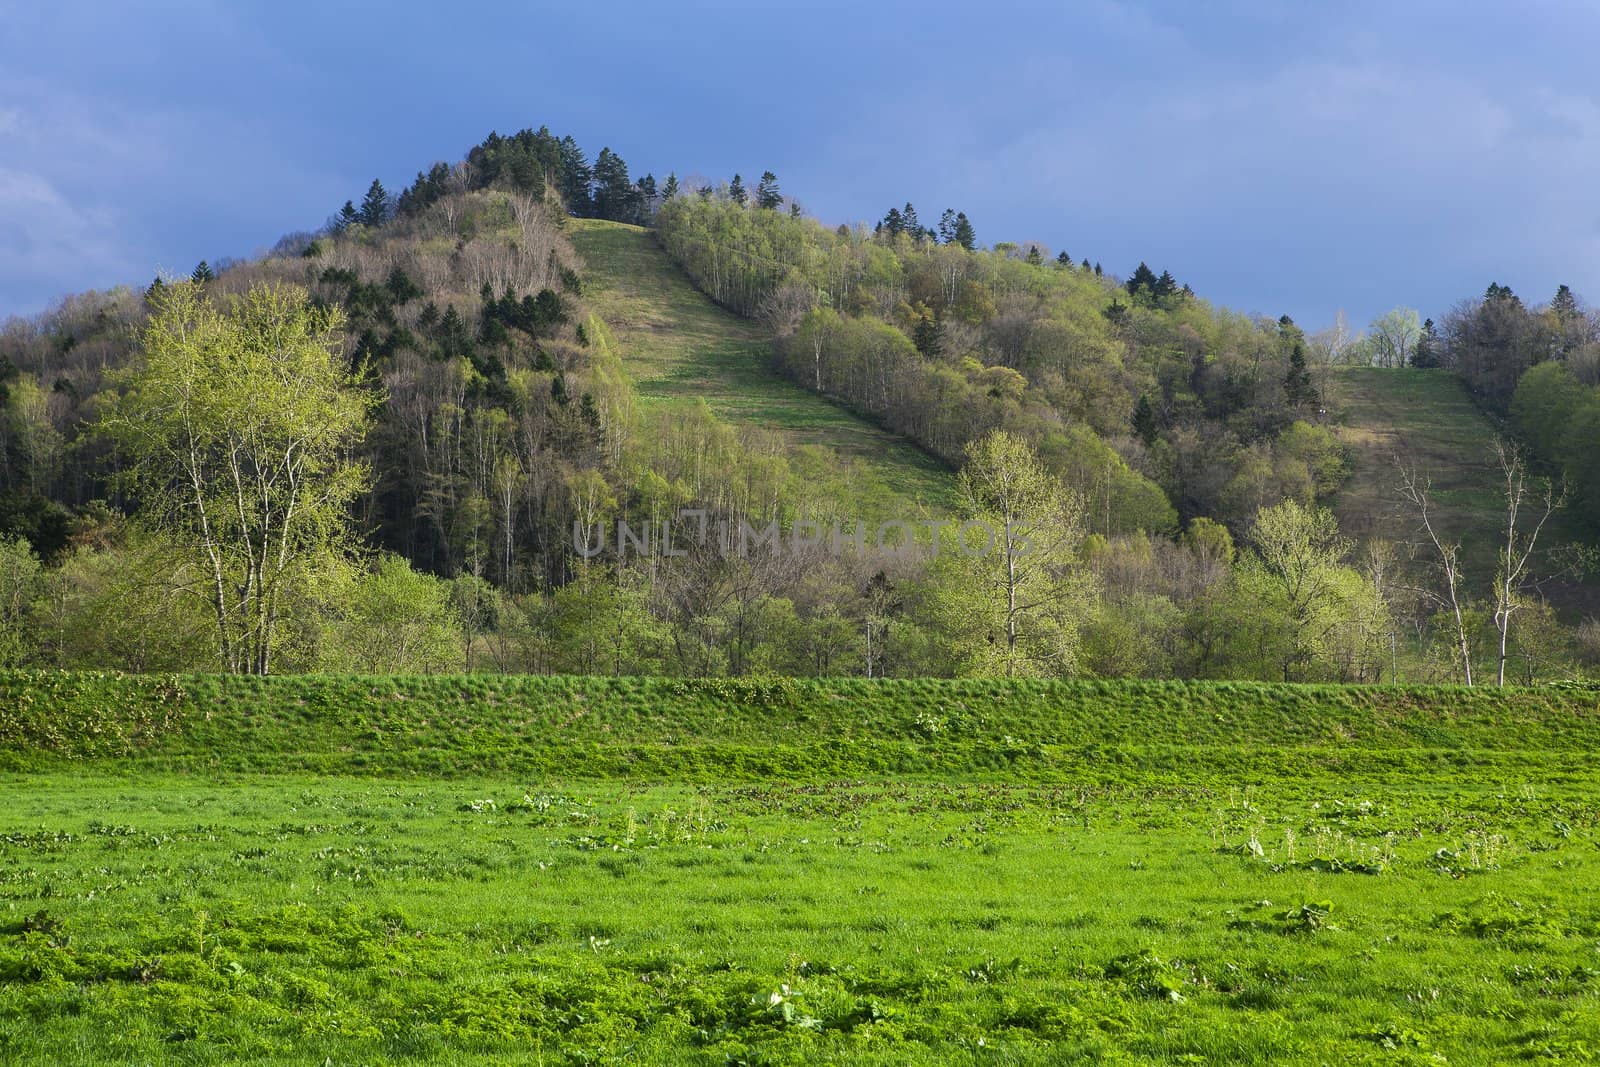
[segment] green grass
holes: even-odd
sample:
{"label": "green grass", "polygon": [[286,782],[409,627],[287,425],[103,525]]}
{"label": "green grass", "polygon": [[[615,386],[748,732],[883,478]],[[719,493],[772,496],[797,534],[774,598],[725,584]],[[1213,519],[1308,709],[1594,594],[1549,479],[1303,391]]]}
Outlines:
{"label": "green grass", "polygon": [[[1343,528],[1356,538],[1379,537],[1402,544],[1418,543],[1422,536],[1413,510],[1398,499],[1396,457],[1433,479],[1432,499],[1440,532],[1461,542],[1463,567],[1469,595],[1487,598],[1493,580],[1504,520],[1503,479],[1490,446],[1499,428],[1475,404],[1458,378],[1444,370],[1416,369],[1347,368],[1334,375],[1331,392],[1342,438],[1352,451],[1352,475],[1335,504]],[[1596,607],[1594,589],[1553,582],[1546,590],[1557,605],[1573,611]],[[1582,531],[1558,513],[1541,536],[1548,547],[1584,539]]]}
{"label": "green grass", "polygon": [[569,235],[584,264],[585,297],[616,336],[646,419],[652,410],[704,400],[719,417],[735,424],[752,424],[781,432],[792,447],[822,446],[863,463],[887,490],[909,504],[948,505],[954,491],[951,472],[903,438],[886,432],[837,405],[785,379],[774,369],[769,340],[760,326],[721,309],[697,289],[643,228],[598,220],[568,220]]}
{"label": "green grass", "polygon": [[1589,690],[1350,689],[1253,684],[611,680],[571,678],[161,678],[0,674],[0,1035],[3,1062],[923,1064],[1589,1062],[1600,1049],[1600,776],[1600,696]]}

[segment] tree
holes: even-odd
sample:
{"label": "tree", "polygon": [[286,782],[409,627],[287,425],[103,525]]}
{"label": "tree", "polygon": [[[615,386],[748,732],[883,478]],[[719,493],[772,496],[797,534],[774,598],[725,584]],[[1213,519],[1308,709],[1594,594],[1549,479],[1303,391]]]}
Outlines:
{"label": "tree", "polygon": [[1147,447],[1153,446],[1158,438],[1158,429],[1154,408],[1147,394],[1141,394],[1132,414],[1132,425],[1135,433]]}
{"label": "tree", "polygon": [[1369,362],[1378,367],[1392,368],[1408,366],[1412,363],[1416,346],[1421,335],[1418,313],[1414,309],[1397,307],[1373,320],[1369,327],[1370,332],[1367,339]]}
{"label": "tree", "polygon": [[1309,509],[1290,499],[1258,511],[1250,533],[1256,566],[1245,568],[1245,577],[1258,579],[1266,600],[1283,611],[1289,627],[1288,641],[1280,664],[1284,681],[1302,680],[1326,649],[1326,640],[1338,622],[1341,593],[1341,566],[1353,544],[1339,533],[1337,521],[1328,509]]}
{"label": "tree", "polygon": [[367,485],[367,470],[349,454],[363,435],[376,398],[362,388],[340,352],[341,313],[313,306],[304,290],[261,285],[221,308],[190,282],[163,287],[143,334],[143,360],[121,377],[125,392],[107,407],[100,425],[127,462],[124,480],[150,519],[179,538],[204,573],[203,587],[215,621],[221,666],[229,672],[267,674],[272,666],[285,604],[302,581],[346,545],[347,507]]}
{"label": "tree", "polygon": [[1316,400],[1317,392],[1309,371],[1304,334],[1287,314],[1279,319],[1279,346],[1286,351],[1286,369],[1284,381],[1284,398],[1292,405],[1308,405]]}
{"label": "tree", "polygon": [[779,189],[777,177],[772,171],[768,170],[763,172],[758,184],[756,195],[756,203],[758,208],[768,210],[774,210],[782,204],[783,197]]}
{"label": "tree", "polygon": [[966,525],[957,533],[958,546],[941,551],[939,561],[949,577],[942,614],[953,622],[967,667],[981,674],[1060,676],[1074,671],[1081,621],[1089,616],[1094,598],[1092,582],[1077,560],[1076,550],[1084,535],[1083,505],[1045,468],[1027,442],[1004,431],[995,431],[968,446],[958,485]]}
{"label": "tree", "polygon": [[21,538],[0,537],[0,668],[13,668],[28,662],[37,652],[39,644],[32,624],[33,604],[43,591],[44,577],[40,562],[27,541]]}
{"label": "tree", "polygon": [[1145,262],[1141,261],[1138,266],[1125,283],[1125,289],[1132,296],[1137,298],[1142,294],[1151,297],[1156,296],[1155,291],[1158,284],[1158,279],[1154,272]]}
{"label": "tree", "polygon": [[662,197],[664,201],[670,201],[677,197],[679,190],[679,183],[677,178],[675,172],[671,172],[662,188]]}
{"label": "tree", "polygon": [[[1517,446],[1497,437],[1493,449],[1504,480],[1502,491],[1505,508],[1505,538],[1498,549],[1494,596],[1494,623],[1499,636],[1496,685],[1504,687],[1509,637],[1514,616],[1530,603],[1526,594],[1532,582],[1530,566],[1540,533],[1551,515],[1564,505],[1564,500],[1548,481],[1530,487],[1526,462]],[[1533,502],[1535,516],[1530,529],[1519,529],[1524,506]]]}
{"label": "tree", "polygon": [[637,218],[639,193],[630,180],[626,164],[620,156],[605,147],[601,151],[592,168],[593,190],[593,211],[597,217],[614,221],[632,222]]}
{"label": "tree", "polygon": [[1409,467],[1400,465],[1399,497],[1414,508],[1423,531],[1438,557],[1444,581],[1444,593],[1428,591],[1426,595],[1435,602],[1450,609],[1454,630],[1454,644],[1460,660],[1464,683],[1470,687],[1473,683],[1471,648],[1465,610],[1461,594],[1460,543],[1448,540],[1436,525],[1432,509],[1431,480]]}
{"label": "tree", "polygon": [[197,284],[203,284],[215,280],[216,276],[213,270],[206,260],[201,260],[194,269],[191,275],[191,280]]}
{"label": "tree", "polygon": [[364,197],[358,213],[358,221],[365,227],[376,227],[387,221],[392,211],[390,197],[379,180],[375,178]]}
{"label": "tree", "polygon": [[347,200],[335,217],[331,228],[336,232],[343,232],[360,223],[360,214],[351,200]]}
{"label": "tree", "polygon": [[450,584],[432,576],[414,571],[403,558],[387,555],[379,558],[368,570],[337,586],[339,595],[331,606],[335,617],[321,650],[320,667],[325,670],[373,674],[431,674],[458,671],[464,659],[461,623],[450,603]]}
{"label": "tree", "polygon": [[729,196],[734,203],[742,207],[746,205],[748,200],[748,195],[740,175],[735,173],[729,187]]}
{"label": "tree", "polygon": [[1440,364],[1440,343],[1434,321],[1430,317],[1422,323],[1411,358],[1411,365],[1418,368],[1437,368]]}
{"label": "tree", "polygon": [[956,212],[948,207],[942,214],[937,229],[937,239],[942,244],[949,244],[955,242],[956,218]]}
{"label": "tree", "polygon": [[955,221],[954,234],[954,243],[968,251],[973,251],[976,243],[975,230],[963,211],[957,214]]}

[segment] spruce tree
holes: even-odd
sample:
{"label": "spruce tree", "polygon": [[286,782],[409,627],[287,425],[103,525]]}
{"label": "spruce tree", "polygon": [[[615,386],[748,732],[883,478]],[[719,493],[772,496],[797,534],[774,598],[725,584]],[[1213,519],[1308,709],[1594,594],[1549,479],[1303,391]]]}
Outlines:
{"label": "spruce tree", "polygon": [[772,171],[768,170],[763,172],[758,184],[756,196],[756,202],[759,209],[774,210],[780,206],[783,198],[779,189],[777,177]]}
{"label": "spruce tree", "polygon": [[1058,265],[1065,268],[1069,268],[1073,266],[1073,262],[1068,252],[1062,250],[1055,259]]}
{"label": "spruce tree", "polygon": [[1317,397],[1307,364],[1304,334],[1286,313],[1278,320],[1280,345],[1287,352],[1287,367],[1284,380],[1284,396],[1291,405],[1298,406],[1312,403]]}
{"label": "spruce tree", "polygon": [[885,233],[891,238],[898,235],[904,231],[904,220],[899,209],[891,207],[884,218],[877,226],[878,232]]}
{"label": "spruce tree", "polygon": [[913,342],[918,351],[930,358],[939,356],[943,352],[944,338],[944,327],[942,322],[934,312],[925,309],[918,316],[913,331]]}
{"label": "spruce tree", "polygon": [[729,196],[733,202],[742,207],[746,205],[748,200],[748,195],[743,183],[741,175],[736,173],[733,177],[729,187]]}
{"label": "spruce tree", "polygon": [[950,244],[955,240],[956,214],[954,209],[947,208],[942,214],[938,226],[938,240],[944,244]]}
{"label": "spruce tree", "polygon": [[1132,416],[1132,423],[1135,433],[1147,447],[1153,446],[1158,438],[1158,429],[1153,406],[1147,394],[1141,394]]}
{"label": "spruce tree", "polygon": [[669,201],[673,199],[678,195],[679,189],[679,184],[674,171],[669,175],[662,189],[662,197],[664,201]]}
{"label": "spruce tree", "polygon": [[1154,272],[1145,262],[1141,261],[1138,266],[1125,283],[1125,288],[1130,295],[1136,298],[1142,294],[1154,296],[1158,283],[1158,279]]}
{"label": "spruce tree", "polygon": [[921,238],[922,228],[915,209],[911,202],[907,202],[901,212],[903,231],[915,240]]}
{"label": "spruce tree", "polygon": [[559,161],[558,189],[569,213],[579,217],[588,217],[592,212],[591,182],[592,171],[586,157],[575,140],[570,135],[563,138],[557,146]]}
{"label": "spruce tree", "polygon": [[201,260],[194,269],[191,275],[192,281],[198,284],[202,284],[214,280],[216,276],[206,260]]}
{"label": "spruce tree", "polygon": [[954,235],[954,242],[967,251],[973,251],[976,243],[975,231],[970,221],[963,211],[956,215]]}
{"label": "spruce tree", "polygon": [[1040,266],[1043,262],[1040,246],[1036,244],[1030,244],[1028,252],[1026,256],[1026,262],[1033,266]]}
{"label": "spruce tree", "polygon": [[800,204],[791,200],[789,213],[791,218],[798,219],[802,216],[802,210]]}
{"label": "spruce tree", "polygon": [[360,216],[352,201],[348,199],[335,217],[332,228],[337,232],[343,232],[360,222]]}
{"label": "spruce tree", "polygon": [[1562,324],[1576,318],[1579,313],[1576,298],[1567,284],[1560,284],[1551,304],[1551,309]]}
{"label": "spruce tree", "polygon": [[364,226],[371,227],[379,226],[389,218],[391,208],[389,197],[380,180],[375,178],[364,197],[358,214],[360,223]]}

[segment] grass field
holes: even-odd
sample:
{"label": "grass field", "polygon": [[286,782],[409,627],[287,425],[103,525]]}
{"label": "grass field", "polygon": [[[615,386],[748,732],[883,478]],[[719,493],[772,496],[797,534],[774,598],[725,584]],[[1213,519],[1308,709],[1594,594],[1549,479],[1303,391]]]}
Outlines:
{"label": "grass field", "polygon": [[[1346,368],[1332,379],[1332,394],[1342,440],[1352,449],[1352,476],[1335,503],[1345,532],[1360,539],[1375,535],[1404,545],[1417,542],[1420,536],[1415,516],[1398,500],[1396,456],[1433,480],[1432,497],[1441,531],[1461,543],[1463,571],[1473,597],[1487,597],[1494,578],[1504,516],[1503,481],[1491,445],[1498,428],[1473,402],[1458,377],[1441,370],[1415,369]],[[1576,614],[1600,609],[1596,589],[1571,583],[1551,583],[1546,591],[1554,603]],[[1584,533],[1558,513],[1542,535],[1547,546],[1584,539]]]}
{"label": "grass field", "polygon": [[695,682],[583,679],[230,679],[0,674],[0,902],[0,1060],[18,1063],[424,1062],[777,1064],[1159,1062],[1300,1063],[1589,1062],[1600,1050],[1600,773],[1600,698],[1592,691],[1407,690],[1163,683]]}
{"label": "grass field", "polygon": [[921,450],[780,376],[773,367],[769,343],[761,327],[719,308],[697,289],[643,228],[603,220],[568,220],[569,236],[585,263],[584,278],[587,298],[617,338],[646,417],[653,408],[704,400],[719,417],[736,424],[754,424],[782,432],[792,446],[819,445],[861,462],[890,490],[908,503],[947,505],[953,494],[953,475]]}

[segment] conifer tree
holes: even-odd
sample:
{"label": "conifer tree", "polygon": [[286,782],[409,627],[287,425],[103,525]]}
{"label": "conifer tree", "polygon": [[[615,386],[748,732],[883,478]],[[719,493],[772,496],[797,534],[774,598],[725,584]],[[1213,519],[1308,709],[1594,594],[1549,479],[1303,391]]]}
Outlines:
{"label": "conifer tree", "polygon": [[756,202],[759,209],[774,210],[780,206],[783,198],[779,189],[777,177],[772,171],[768,170],[763,172],[758,184],[756,196]]}
{"label": "conifer tree", "polygon": [[729,196],[732,201],[742,207],[746,205],[748,200],[748,195],[742,180],[742,175],[735,173],[729,187]]}
{"label": "conifer tree", "polygon": [[1154,446],[1158,437],[1158,429],[1153,406],[1147,394],[1141,394],[1132,416],[1132,423],[1135,433],[1147,447]]}
{"label": "conifer tree", "polygon": [[976,242],[975,231],[967,216],[962,211],[956,215],[954,234],[954,242],[967,251],[974,250]]}
{"label": "conifer tree", "polygon": [[662,196],[663,200],[669,201],[675,198],[679,192],[679,183],[674,171],[669,175],[662,189]]}
{"label": "conifer tree", "polygon": [[191,275],[191,279],[198,284],[202,284],[214,280],[216,276],[206,260],[201,260],[194,269]]}
{"label": "conifer tree", "polygon": [[379,226],[389,218],[391,206],[388,194],[379,180],[375,178],[364,197],[359,212],[359,221],[363,226],[372,227]]}
{"label": "conifer tree", "polygon": [[947,208],[942,214],[938,226],[938,240],[944,244],[950,244],[955,240],[956,214],[954,209]]}
{"label": "conifer tree", "polygon": [[558,189],[568,211],[575,216],[586,217],[592,212],[591,182],[592,171],[586,157],[575,140],[570,135],[563,138],[558,145],[559,166]]}
{"label": "conifer tree", "polygon": [[1056,258],[1058,265],[1065,268],[1069,268],[1073,266],[1073,262],[1068,252],[1062,250]]}
{"label": "conifer tree", "polygon": [[348,199],[335,217],[333,228],[336,232],[343,232],[360,222],[360,216],[352,201]]}
{"label": "conifer tree", "polygon": [[1154,272],[1145,262],[1141,261],[1138,266],[1125,283],[1125,287],[1128,293],[1136,298],[1143,294],[1154,296],[1158,283],[1158,279]]}
{"label": "conifer tree", "polygon": [[922,232],[922,226],[912,203],[907,202],[901,212],[903,231],[915,240],[920,239]]}
{"label": "conifer tree", "polygon": [[1440,366],[1440,356],[1439,339],[1434,321],[1429,318],[1424,321],[1412,354],[1411,365],[1420,368],[1434,368]]}

